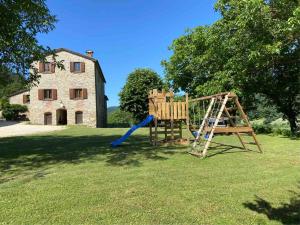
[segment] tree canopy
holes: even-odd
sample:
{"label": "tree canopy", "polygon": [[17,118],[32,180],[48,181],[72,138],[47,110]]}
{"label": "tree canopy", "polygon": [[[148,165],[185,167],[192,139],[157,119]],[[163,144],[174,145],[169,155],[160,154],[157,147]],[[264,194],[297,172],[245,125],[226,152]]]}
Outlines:
{"label": "tree canopy", "polygon": [[150,90],[155,89],[162,89],[163,83],[161,79],[157,73],[150,69],[137,69],[129,74],[125,85],[119,94],[120,98],[120,106],[121,110],[132,113],[134,118],[139,121],[143,120],[148,114],[148,94]]}
{"label": "tree canopy", "polygon": [[[0,7],[1,22],[0,31],[0,74],[9,72],[11,74],[23,76],[28,82],[37,81],[38,77],[37,70],[31,65],[33,61],[40,60],[45,61],[45,56],[52,54],[55,62],[55,52],[48,47],[45,47],[39,44],[36,38],[38,33],[47,33],[54,29],[54,24],[56,20],[55,16],[51,15],[45,3],[45,0],[0,0]],[[63,67],[61,63],[57,61],[57,65],[60,69]]]}
{"label": "tree canopy", "polygon": [[188,31],[185,35],[175,40],[170,48],[174,52],[169,60],[161,62],[165,68],[167,81],[176,90],[180,89],[188,92],[193,96],[207,95],[223,91],[233,91],[247,99],[253,98],[256,93],[262,94],[268,98],[289,121],[293,133],[297,132],[297,116],[300,111],[300,107],[297,101],[300,91],[300,85],[299,81],[300,71],[300,9],[298,0],[218,0],[214,8],[220,13],[221,18],[210,26],[200,26]]}

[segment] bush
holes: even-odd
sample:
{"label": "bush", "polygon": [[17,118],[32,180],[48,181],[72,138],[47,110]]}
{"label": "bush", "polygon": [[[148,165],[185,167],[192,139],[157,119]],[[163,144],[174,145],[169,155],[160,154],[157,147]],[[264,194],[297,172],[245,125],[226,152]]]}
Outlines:
{"label": "bush", "polygon": [[0,99],[0,110],[2,110],[8,106],[9,106],[9,100],[7,98],[3,97],[1,98]]}
{"label": "bush", "polygon": [[22,115],[20,114],[27,112],[28,110],[27,106],[23,105],[15,104],[6,104],[4,108],[2,113],[3,117],[7,120],[18,120],[22,119]]}
{"label": "bush", "polygon": [[268,124],[253,124],[253,126],[252,126],[255,132],[255,133],[260,134],[264,134],[262,133],[267,134],[272,133],[272,129],[270,125]]}
{"label": "bush", "polygon": [[136,123],[136,122],[131,113],[122,111],[123,110],[118,109],[112,112],[113,113],[108,114],[108,127],[130,127],[134,124]]}
{"label": "bush", "polygon": [[280,118],[269,123],[266,119],[260,119],[252,121],[252,126],[254,130],[257,134],[269,134],[271,133],[275,135],[291,136],[292,134],[289,125],[288,121],[287,121]]}

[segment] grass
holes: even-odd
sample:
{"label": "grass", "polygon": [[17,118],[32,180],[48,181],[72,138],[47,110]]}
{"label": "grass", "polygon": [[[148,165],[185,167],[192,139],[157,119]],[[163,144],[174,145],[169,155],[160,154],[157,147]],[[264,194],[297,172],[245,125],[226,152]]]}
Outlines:
{"label": "grass", "polygon": [[[122,147],[111,149],[108,144],[127,129],[94,129],[83,127],[72,127],[65,130],[41,135],[0,139],[0,224],[300,224],[300,140],[292,140],[288,138],[259,135],[258,138],[262,144],[264,155],[251,151],[245,152],[238,148],[229,150],[215,148],[210,151],[210,157],[204,160],[186,154],[187,146],[165,146],[154,148],[148,144],[147,129],[138,130]],[[232,144],[239,144],[234,136],[220,136],[215,139]]]}

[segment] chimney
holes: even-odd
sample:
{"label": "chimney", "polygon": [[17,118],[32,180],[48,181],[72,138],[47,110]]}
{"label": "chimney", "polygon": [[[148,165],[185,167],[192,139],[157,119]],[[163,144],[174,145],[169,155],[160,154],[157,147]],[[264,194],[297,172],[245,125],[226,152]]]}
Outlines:
{"label": "chimney", "polygon": [[95,53],[91,50],[87,50],[86,53],[87,56],[89,57],[93,57],[93,53]]}

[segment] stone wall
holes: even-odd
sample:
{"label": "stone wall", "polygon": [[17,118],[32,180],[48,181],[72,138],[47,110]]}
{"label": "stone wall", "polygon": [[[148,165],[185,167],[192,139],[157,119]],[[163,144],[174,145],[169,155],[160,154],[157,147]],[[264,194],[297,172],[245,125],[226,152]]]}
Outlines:
{"label": "stone wall", "polygon": [[[56,67],[55,69],[55,73],[42,73],[37,87],[33,87],[30,92],[31,105],[30,110],[30,121],[34,124],[44,124],[44,114],[48,112],[52,112],[52,124],[56,126],[57,122],[56,110],[63,108],[67,110],[67,124],[70,125],[75,124],[75,111],[83,111],[83,124],[93,127],[97,126],[96,97],[95,72],[95,63],[91,60],[63,51],[57,53],[57,60],[64,60],[65,70],[61,70]],[[38,89],[57,89],[57,100],[47,101],[38,99]],[[77,88],[86,88],[87,90],[88,98],[80,100],[71,100],[70,98],[69,89],[74,89]],[[85,72],[81,73],[74,73],[70,72],[70,62],[85,62]],[[47,61],[51,62],[51,56],[49,56]],[[38,63],[33,64],[38,68]]]}
{"label": "stone wall", "polygon": [[[30,103],[26,103],[24,104],[23,101],[23,95],[30,95],[30,92],[28,91],[24,91],[24,92],[14,95],[10,97],[9,98],[9,103],[12,104],[18,104],[22,105],[26,105],[28,109],[28,113],[27,111],[25,114],[28,119],[30,116]],[[0,119],[2,116],[1,114],[1,116]]]}
{"label": "stone wall", "polygon": [[[29,95],[29,91],[25,91],[25,92],[20,93],[13,96],[9,97],[9,100],[10,104],[19,104],[23,105],[23,95]],[[27,103],[26,105],[28,105]]]}

